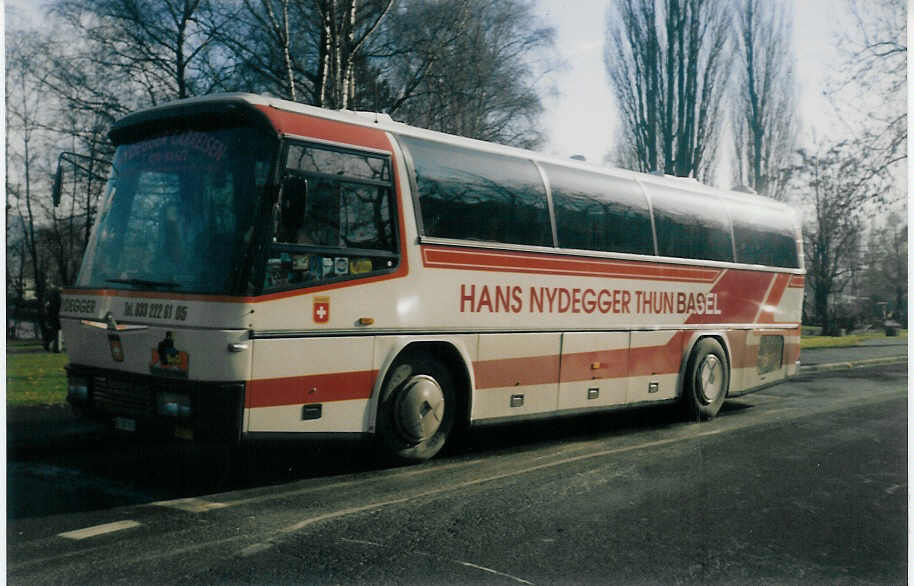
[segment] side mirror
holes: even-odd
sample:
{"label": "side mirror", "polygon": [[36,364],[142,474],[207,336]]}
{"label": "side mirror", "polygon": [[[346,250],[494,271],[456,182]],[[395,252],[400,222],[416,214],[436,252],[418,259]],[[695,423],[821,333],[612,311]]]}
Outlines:
{"label": "side mirror", "polygon": [[52,190],[52,200],[55,208],[59,206],[61,198],[62,180],[63,170],[61,162],[59,159],[54,179]]}
{"label": "side mirror", "polygon": [[63,163],[66,162],[74,165],[74,172],[78,169],[86,174],[104,182],[107,178],[78,163],[77,160],[91,161],[99,163],[104,165],[111,166],[111,162],[106,160],[95,157],[91,157],[71,152],[62,152],[58,157],[58,163],[52,188],[52,199],[54,207],[58,207],[61,199],[63,174]]}

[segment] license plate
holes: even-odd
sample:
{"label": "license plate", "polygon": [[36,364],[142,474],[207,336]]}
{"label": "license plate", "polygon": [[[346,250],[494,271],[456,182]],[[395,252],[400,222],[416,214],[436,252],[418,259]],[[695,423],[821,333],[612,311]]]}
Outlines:
{"label": "license plate", "polygon": [[192,428],[183,426],[176,426],[174,432],[175,438],[185,440],[194,440],[194,433]]}
{"label": "license plate", "polygon": [[136,431],[136,421],[133,419],[117,417],[114,420],[114,428],[119,431],[134,432]]}

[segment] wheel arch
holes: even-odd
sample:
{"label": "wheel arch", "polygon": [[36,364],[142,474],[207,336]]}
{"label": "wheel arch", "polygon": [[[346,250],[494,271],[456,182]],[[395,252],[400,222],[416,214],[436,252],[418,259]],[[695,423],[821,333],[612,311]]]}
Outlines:
{"label": "wheel arch", "polygon": [[[732,353],[728,336],[725,331],[703,331],[701,332],[695,332],[689,339],[683,351],[678,380],[677,385],[677,397],[682,397],[685,389],[686,375],[689,364],[696,347],[701,340],[711,338],[718,342],[722,347],[726,357],[728,372],[733,373],[732,358]],[[729,390],[732,385],[728,385],[727,396],[729,395]]]}
{"label": "wheel arch", "polygon": [[454,424],[461,427],[468,427],[472,405],[473,390],[475,386],[469,351],[460,340],[443,339],[413,340],[400,341],[388,350],[379,369],[372,392],[371,431],[374,432],[378,413],[378,399],[386,381],[396,364],[405,357],[416,354],[423,354],[440,362],[453,376],[459,411]]}

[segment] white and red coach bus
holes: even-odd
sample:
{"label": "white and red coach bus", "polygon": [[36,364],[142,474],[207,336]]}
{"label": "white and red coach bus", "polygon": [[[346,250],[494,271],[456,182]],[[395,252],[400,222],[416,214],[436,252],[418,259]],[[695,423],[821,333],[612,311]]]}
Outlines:
{"label": "white and red coach bus", "polygon": [[411,462],[433,457],[456,427],[584,413],[679,400],[696,419],[713,418],[724,399],[779,381],[797,371],[804,276],[798,218],[788,207],[764,198],[715,190],[691,181],[607,169],[406,126],[381,116],[329,111],[260,96],[232,94],[181,101],[126,116],[110,132],[117,147],[111,176],[75,287],[64,292],[61,315],[68,353],[68,400],[78,409],[128,431],[161,430],[180,439],[246,441],[261,438],[372,435],[393,458]]}

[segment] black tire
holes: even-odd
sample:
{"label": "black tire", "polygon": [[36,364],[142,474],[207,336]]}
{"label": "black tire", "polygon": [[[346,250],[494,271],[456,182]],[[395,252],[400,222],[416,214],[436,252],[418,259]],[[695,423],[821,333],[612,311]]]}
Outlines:
{"label": "black tire", "polygon": [[454,427],[457,411],[457,404],[452,375],[440,362],[423,354],[415,353],[399,358],[390,370],[382,387],[379,401],[376,428],[377,445],[383,458],[395,464],[408,464],[421,462],[430,459],[441,450]]}
{"label": "black tire", "polygon": [[684,411],[692,419],[702,421],[711,419],[717,415],[728,393],[730,376],[730,370],[727,356],[719,342],[712,338],[704,338],[696,344],[690,357],[686,371],[682,399]]}

